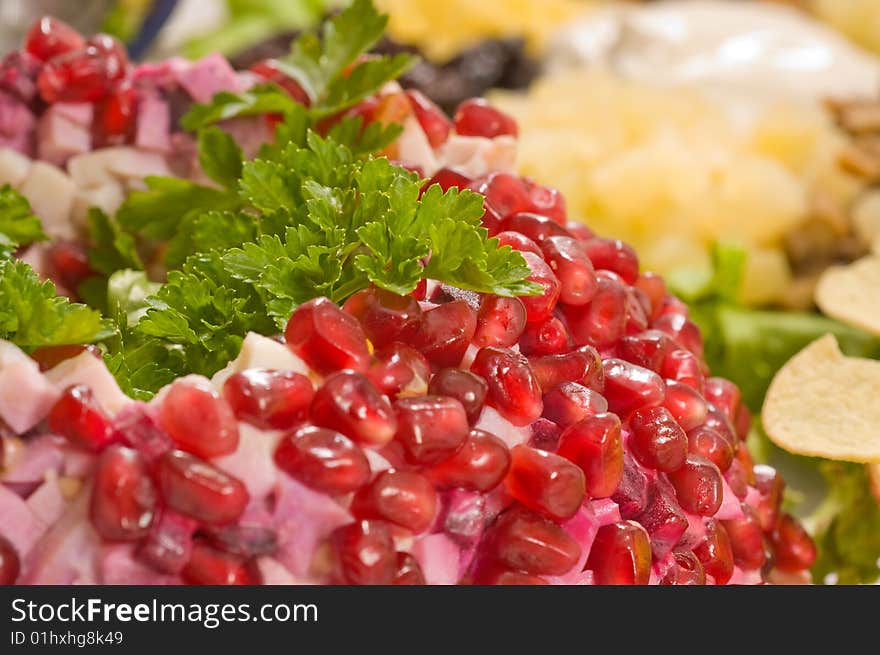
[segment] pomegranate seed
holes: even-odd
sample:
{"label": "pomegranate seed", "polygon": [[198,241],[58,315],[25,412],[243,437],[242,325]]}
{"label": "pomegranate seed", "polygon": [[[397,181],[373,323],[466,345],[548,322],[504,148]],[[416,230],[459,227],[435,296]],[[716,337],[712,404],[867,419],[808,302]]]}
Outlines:
{"label": "pomegranate seed", "polygon": [[598,237],[583,243],[582,247],[591,261],[595,269],[601,269],[611,271],[619,275],[628,284],[635,284],[639,274],[639,263],[635,251],[628,245],[622,241]]}
{"label": "pomegranate seed", "polygon": [[[603,361],[604,377],[604,394],[611,410],[623,419],[628,418],[631,413],[639,408],[659,405],[663,400],[665,392],[665,386],[662,379],[655,373],[649,370],[615,358],[610,358]],[[666,411],[670,421],[675,422]]]}
{"label": "pomegranate seed", "polygon": [[656,319],[653,323],[652,327],[666,333],[671,337],[683,348],[689,351],[696,356],[698,360],[702,358],[703,352],[703,345],[702,336],[698,327],[683,314],[664,314]]}
{"label": "pomegranate seed", "polygon": [[542,390],[548,392],[558,385],[567,382],[573,382],[582,381],[590,376],[591,372],[590,368],[594,363],[589,354],[578,350],[562,354],[555,354],[529,358],[529,364]]}
{"label": "pomegranate seed", "polygon": [[396,440],[403,446],[408,462],[426,465],[436,464],[449,457],[459,449],[467,437],[469,430],[467,415],[461,403],[457,399],[446,397],[429,395],[427,396],[398,399],[394,405],[397,414],[398,428]]}
{"label": "pomegranate seed", "polygon": [[744,466],[734,457],[729,467],[724,473],[724,477],[733,493],[738,499],[743,500],[747,497],[749,491],[749,487],[747,478],[748,476]]}
{"label": "pomegranate seed", "polygon": [[376,287],[360,291],[349,298],[343,306],[343,310],[356,317],[360,322],[366,335],[376,348],[380,348],[394,341],[404,340],[415,332],[421,317],[421,310],[418,302],[411,296],[401,296]]}
{"label": "pomegranate seed", "polygon": [[531,200],[523,180],[514,174],[499,172],[495,172],[484,178],[473,181],[469,188],[485,196],[486,202],[502,219],[518,212],[528,211],[531,207]]}
{"label": "pomegranate seed", "polygon": [[649,582],[651,562],[651,548],[648,534],[642,526],[633,521],[622,521],[600,527],[591,548],[585,569],[593,571],[596,584],[605,585],[644,585]]}
{"label": "pomegranate seed", "polygon": [[742,518],[721,521],[730,539],[734,562],[741,567],[748,570],[761,568],[765,561],[765,555],[762,532],[759,518],[753,508],[745,503],[739,503],[743,514]]}
{"label": "pomegranate seed", "polygon": [[644,272],[638,276],[635,282],[635,287],[641,290],[649,300],[651,309],[649,316],[652,320],[657,318],[660,314],[666,294],[666,286],[665,282],[661,276],[651,272]]}
{"label": "pomegranate seed", "polygon": [[44,372],[56,366],[62,362],[77,356],[84,352],[88,352],[97,358],[101,358],[101,352],[96,346],[90,345],[85,345],[73,344],[71,345],[45,346],[37,348],[30,353],[30,357],[38,363],[40,371]]}
{"label": "pomegranate seed", "polygon": [[179,574],[190,559],[193,543],[193,536],[198,526],[198,522],[194,519],[165,508],[153,522],[150,533],[137,552],[138,558],[145,562],[158,571],[173,574]]}
{"label": "pomegranate seed", "polygon": [[619,486],[623,475],[624,464],[620,421],[614,414],[600,413],[585,418],[567,428],[560,436],[557,453],[579,466],[585,475],[586,492],[592,498],[609,498]]}
{"label": "pomegranate seed", "polygon": [[634,518],[643,512],[648,502],[648,480],[644,471],[635,461],[629,453],[624,453],[623,473],[619,485],[610,498],[618,505],[622,519]]}
{"label": "pomegranate seed", "polygon": [[733,449],[728,441],[722,437],[717,431],[704,426],[700,426],[688,432],[688,442],[689,452],[702,456],[710,461],[723,473],[729,469],[734,457]]}
{"label": "pomegranate seed", "polygon": [[529,425],[531,433],[529,440],[525,443],[533,448],[552,452],[556,451],[562,430],[556,423],[544,418],[541,418]]}
{"label": "pomegranate seed", "polygon": [[734,383],[722,378],[716,377],[711,377],[705,380],[704,387],[704,393],[706,400],[724,412],[727,417],[731,422],[735,421],[740,406],[741,398],[741,394],[739,388]]}
{"label": "pomegranate seed", "polygon": [[66,388],[49,412],[48,425],[52,432],[64,437],[74,445],[96,452],[119,440],[119,434],[114,428],[110,419],[101,408],[89,387],[80,383]]}
{"label": "pomegranate seed", "polygon": [[511,117],[492,106],[485,100],[479,97],[463,101],[458,107],[454,116],[454,125],[457,133],[464,136],[480,136],[490,138],[505,135],[516,137],[518,133],[516,122]]}
{"label": "pomegranate seed", "polygon": [[480,572],[477,583],[485,585],[512,586],[523,586],[544,585],[548,584],[544,578],[518,571],[513,571],[497,566],[491,566]]}
{"label": "pomegranate seed", "polygon": [[74,28],[63,22],[50,16],[44,16],[32,25],[25,37],[24,50],[31,55],[44,62],[63,54],[83,48],[86,44],[84,39]]}
{"label": "pomegranate seed", "polygon": [[382,585],[391,584],[394,580],[397,569],[397,557],[390,527],[386,522],[375,520],[361,520],[336,529],[330,537],[337,556],[340,578],[345,583],[359,585]]}
{"label": "pomegranate seed", "polygon": [[312,368],[323,374],[346,368],[364,372],[369,367],[370,357],[364,332],[356,319],[343,311],[327,298],[316,298],[301,305],[295,310],[287,324],[285,332],[286,345]]}
{"label": "pomegranate seed", "polygon": [[751,426],[751,413],[745,404],[740,404],[734,419],[734,425],[736,433],[740,441],[745,441],[748,437]]}
{"label": "pomegranate seed", "polygon": [[509,246],[514,250],[522,252],[530,252],[540,257],[543,257],[543,253],[538,245],[528,237],[518,232],[510,231],[500,231],[495,236],[499,242],[499,247]]}
{"label": "pomegranate seed", "polygon": [[541,416],[543,405],[540,386],[534,376],[525,357],[513,350],[490,347],[479,349],[471,366],[471,370],[485,379],[488,386],[487,403],[496,409],[508,420],[515,425],[520,426],[526,425]]}
{"label": "pomegranate seed", "polygon": [[649,533],[653,555],[655,559],[660,560],[664,559],[679,541],[688,528],[688,520],[675,500],[671,489],[667,490],[658,480],[651,488],[647,505],[643,513],[639,515],[637,520]]}
{"label": "pomegranate seed", "polygon": [[159,461],[156,475],[161,495],[168,506],[181,513],[206,523],[217,524],[229,523],[237,519],[243,512],[249,500],[248,492],[240,481],[211,465],[183,451],[173,450],[165,454]]}
{"label": "pomegranate seed", "polygon": [[225,382],[223,388],[223,396],[237,419],[263,429],[290,429],[298,422],[305,419],[314,394],[312,383],[308,378],[301,374],[289,371],[262,369],[250,369],[232,375]]}
{"label": "pomegranate seed", "polygon": [[648,320],[647,313],[645,309],[641,292],[630,287],[625,287],[626,294],[625,309],[626,315],[625,334],[632,335],[640,333],[644,331],[648,328]]}
{"label": "pomegranate seed", "polygon": [[357,489],[370,479],[370,466],[364,452],[346,436],[330,429],[306,425],[284,436],[276,447],[274,458],[279,468],[308,486],[328,494],[345,494]]}
{"label": "pomegranate seed", "polygon": [[529,198],[532,206],[531,209],[537,213],[552,219],[561,225],[566,226],[566,206],[565,197],[556,189],[538,184],[530,183],[528,187]]}
{"label": "pomegranate seed", "polygon": [[588,417],[606,412],[608,408],[607,401],[599,393],[573,382],[564,382],[545,394],[543,398],[544,405],[543,416],[563,428],[570,426]]}
{"label": "pomegranate seed", "polygon": [[561,286],[559,281],[550,268],[539,256],[529,252],[522,252],[521,254],[531,272],[527,279],[539,285],[542,289],[538,295],[520,297],[526,309],[527,318],[528,322],[542,321],[549,317],[559,298]]}
{"label": "pomegranate seed", "polygon": [[420,279],[411,295],[418,300],[426,300],[428,282],[426,278]]}
{"label": "pomegranate seed", "polygon": [[676,348],[674,341],[666,334],[658,330],[647,330],[640,333],[622,337],[616,346],[617,356],[629,362],[656,372],[660,372],[664,360],[668,353]]}
{"label": "pomegranate seed", "polygon": [[513,297],[503,297],[492,295],[484,295],[481,299],[477,317],[476,330],[474,336],[474,341],[478,347],[490,346],[509,347],[516,343],[526,326],[526,308],[520,299]]}
{"label": "pomegranate seed", "polygon": [[68,290],[75,291],[84,280],[96,274],[88,261],[88,254],[84,244],[71,241],[59,240],[50,245],[48,253],[48,259],[53,278],[58,281]]}
{"label": "pomegranate seed", "polygon": [[466,189],[472,180],[466,176],[450,168],[442,168],[436,172],[426,185],[425,189],[437,183],[445,193],[449,188]]}
{"label": "pomegranate seed", "polygon": [[310,98],[298,82],[286,74],[280,69],[278,61],[274,59],[264,59],[250,66],[250,71],[259,76],[278,85],[292,97],[296,101],[306,106],[310,106]]}
{"label": "pomegranate seed", "polygon": [[464,407],[470,425],[474,425],[480,417],[488,389],[488,385],[484,379],[468,371],[454,368],[446,368],[438,372],[431,380],[428,387],[428,393],[437,396],[446,396],[457,399]]}
{"label": "pomegranate seed", "polygon": [[226,525],[228,526],[206,528],[203,532],[212,545],[226,552],[246,558],[268,555],[273,555],[277,550],[278,545],[276,532],[268,527],[252,525]]}
{"label": "pomegranate seed", "polygon": [[131,139],[135,127],[137,110],[137,99],[135,91],[129,84],[122,84],[98,103],[95,109],[94,130],[94,143],[98,146],[103,146],[124,143]]}
{"label": "pomegranate seed", "polygon": [[174,443],[169,435],[156,423],[153,408],[145,405],[133,404],[121,411],[115,418],[116,427],[121,436],[121,441],[144,456],[152,469],[156,460],[174,447]]}
{"label": "pomegranate seed", "polygon": [[683,465],[688,454],[688,443],[686,434],[665,407],[647,407],[635,410],[630,419],[632,434],[628,444],[633,455],[644,466],[666,472],[675,471]]}
{"label": "pomegranate seed", "polygon": [[411,89],[405,92],[412,106],[414,113],[432,148],[436,148],[445,143],[452,128],[452,123],[446,116],[439,107],[418,90]]}
{"label": "pomegranate seed", "polygon": [[707,413],[706,418],[702,424],[704,426],[714,430],[731,444],[734,449],[738,444],[735,429],[730,421],[724,412],[716,407],[711,403],[707,403]]}
{"label": "pomegranate seed", "polygon": [[691,387],[675,380],[667,380],[666,385],[665,398],[663,404],[680,426],[686,431],[692,430],[703,424],[707,416],[707,405],[705,399],[695,390]]}
{"label": "pomegranate seed", "polygon": [[192,585],[252,585],[259,584],[259,577],[254,568],[249,562],[235,555],[217,549],[202,541],[198,541],[194,543],[190,559],[183,570],[182,575],[185,582]]}
{"label": "pomegranate seed", "polygon": [[572,335],[578,344],[589,344],[601,349],[615,344],[624,335],[626,326],[626,293],[624,287],[616,281],[597,276],[596,292],[590,303],[583,306],[564,305],[563,311]]}
{"label": "pomegranate seed", "polygon": [[557,354],[569,351],[571,347],[571,338],[564,324],[554,316],[550,316],[544,320],[528,323],[519,340],[519,348],[522,353],[528,356]]}
{"label": "pomegranate seed", "polygon": [[683,551],[674,553],[675,564],[664,577],[659,584],[664,585],[705,585],[705,573],[702,565],[697,557],[691,551]]}
{"label": "pomegranate seed", "polygon": [[422,570],[416,559],[408,553],[404,552],[397,552],[397,558],[396,569],[392,585],[425,585],[426,583]]}
{"label": "pomegranate seed", "polygon": [[697,454],[688,454],[685,462],[681,467],[667,474],[676,492],[676,496],[680,504],[686,511],[703,516],[713,516],[718,510],[722,501],[722,476],[717,466],[707,459]]}
{"label": "pomegranate seed", "polygon": [[158,416],[160,424],[179,447],[204,459],[208,459],[232,453],[237,449],[239,438],[238,424],[231,408],[206,380],[195,381],[188,379],[183,379],[174,382],[168,389],[163,399]]}
{"label": "pomegranate seed", "polygon": [[481,224],[487,231],[488,237],[496,237],[501,230],[503,219],[495,209],[486,202],[484,202],[484,212],[481,218]]}
{"label": "pomegranate seed", "polygon": [[106,35],[97,35],[88,42],[86,46],[57,56],[46,62],[39,75],[37,82],[41,97],[48,103],[63,102],[95,102],[107,96],[114,85],[124,77],[128,61],[124,48],[114,39]]}
{"label": "pomegranate seed", "polygon": [[340,432],[357,442],[380,447],[393,439],[397,428],[397,420],[390,403],[370,382],[365,376],[357,372],[344,370],[327,377],[315,394],[311,405],[310,418],[315,425]]}
{"label": "pomegranate seed", "polygon": [[361,519],[382,519],[410,530],[415,533],[420,533],[426,530],[432,523],[437,510],[437,495],[429,479],[420,473],[409,471],[386,470],[382,472],[368,485],[362,488],[355,494],[350,508],[353,515]]}
{"label": "pomegranate seed", "polygon": [[148,535],[157,503],[157,495],[150,478],[146,460],[137,451],[119,446],[112,446],[104,451],[98,461],[95,472],[91,498],[90,513],[91,521],[99,534],[106,539],[116,541],[133,541]]}
{"label": "pomegranate seed", "polygon": [[788,513],[782,513],[774,530],[770,535],[770,540],[774,550],[776,568],[785,571],[798,571],[810,568],[815,561],[817,554],[815,544],[809,535],[797,520]]}
{"label": "pomegranate seed", "polygon": [[699,360],[689,351],[681,349],[670,351],[665,357],[659,371],[664,378],[674,380],[688,385],[702,395],[704,387],[704,380]]}
{"label": "pomegranate seed", "polygon": [[732,576],[734,567],[733,553],[730,540],[724,527],[720,522],[714,519],[708,519],[705,526],[706,532],[705,536],[694,549],[694,553],[702,564],[706,574],[711,575],[717,585],[725,585]]}
{"label": "pomegranate seed", "polygon": [[578,348],[577,352],[586,355],[589,361],[586,373],[580,381],[581,384],[599,392],[603,394],[605,385],[604,376],[604,367],[602,359],[595,347],[589,345],[585,345]]}
{"label": "pomegranate seed", "polygon": [[579,467],[563,457],[520,444],[511,449],[511,465],[505,481],[508,493],[526,507],[559,521],[571,518],[577,511],[585,498],[585,476]]}
{"label": "pomegranate seed", "polygon": [[379,391],[389,396],[425,394],[428,382],[430,375],[430,365],[423,355],[410,346],[401,342],[393,342],[375,354],[375,359],[367,373],[367,377]]}
{"label": "pomegranate seed", "polygon": [[36,78],[42,66],[42,62],[27,52],[21,51],[12,51],[0,60],[0,89],[6,92],[26,104],[31,105],[37,95]]}
{"label": "pomegranate seed", "polygon": [[0,534],[0,586],[14,585],[20,573],[20,558],[15,548],[8,539]]}
{"label": "pomegranate seed", "polygon": [[506,444],[496,436],[478,429],[472,429],[462,447],[450,457],[425,470],[426,475],[439,489],[460,488],[482,492],[486,492],[498,486],[507,474],[510,466],[510,455]]}
{"label": "pomegranate seed", "polygon": [[[539,248],[543,248],[543,242],[551,237],[563,237],[571,240],[571,234],[562,226],[551,218],[540,214],[529,212],[520,212],[507,217],[502,226],[504,231],[510,231],[521,234],[537,244]],[[544,250],[538,253],[544,258]],[[581,248],[580,244],[575,243],[577,249]],[[581,254],[582,250],[575,250]]]}
{"label": "pomegranate seed", "polygon": [[491,545],[494,556],[501,565],[536,575],[563,575],[571,570],[581,556],[581,549],[578,543],[564,530],[556,524],[540,515],[530,511],[521,509],[513,509],[504,513],[498,520],[493,528]]}
{"label": "pomegranate seed", "polygon": [[476,312],[465,300],[454,300],[424,312],[418,331],[412,338],[407,340],[434,365],[440,367],[448,367],[457,366],[461,361],[475,334],[477,322]]}

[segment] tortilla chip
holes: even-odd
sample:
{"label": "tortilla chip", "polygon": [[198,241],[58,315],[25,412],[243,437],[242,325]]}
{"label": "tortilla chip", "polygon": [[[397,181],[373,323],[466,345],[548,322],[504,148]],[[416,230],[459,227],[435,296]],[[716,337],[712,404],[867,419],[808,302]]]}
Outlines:
{"label": "tortilla chip", "polygon": [[817,305],[827,315],[848,324],[858,327],[874,334],[880,335],[880,256],[871,255],[858,260],[850,265],[832,267],[826,270],[819,279],[814,296]]}
{"label": "tortilla chip", "polygon": [[828,334],[813,342],[796,355],[777,372],[767,392],[762,413],[763,425],[770,439],[785,450],[799,454],[853,462],[880,463],[880,361],[847,357],[842,354],[833,335]]}

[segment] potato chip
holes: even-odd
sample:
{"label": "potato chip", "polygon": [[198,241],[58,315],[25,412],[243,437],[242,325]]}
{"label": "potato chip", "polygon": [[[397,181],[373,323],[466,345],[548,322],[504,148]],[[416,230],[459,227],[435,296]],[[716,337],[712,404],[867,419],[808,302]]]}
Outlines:
{"label": "potato chip", "polygon": [[872,333],[880,335],[880,256],[870,255],[858,260],[850,265],[833,267],[826,270],[820,278],[816,288],[814,298],[821,311],[829,316]]}
{"label": "potato chip", "polygon": [[808,345],[777,372],[767,392],[762,413],[763,425],[770,439],[785,450],[799,454],[853,462],[880,463],[880,361],[847,357],[842,354],[833,335],[828,334]]}

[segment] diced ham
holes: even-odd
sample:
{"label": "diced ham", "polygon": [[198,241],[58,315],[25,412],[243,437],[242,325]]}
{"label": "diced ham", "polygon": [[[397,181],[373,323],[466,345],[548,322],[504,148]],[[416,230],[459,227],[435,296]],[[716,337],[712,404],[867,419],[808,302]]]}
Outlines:
{"label": "diced ham", "polygon": [[50,525],[56,522],[62,515],[67,505],[67,501],[61,491],[57,476],[48,476],[47,480],[29,496],[26,502],[33,513],[46,525]]}
{"label": "diced ham", "polygon": [[50,237],[57,239],[73,239],[76,234],[69,217],[77,189],[75,184],[62,170],[48,163],[35,161],[19,191],[29,200],[35,214],[41,218],[44,230]]}
{"label": "diced ham", "polygon": [[107,413],[114,415],[127,404],[133,402],[120,389],[115,379],[101,360],[88,352],[83,352],[75,357],[65,360],[45,373],[45,377],[60,392],[69,386],[76,384],[84,384],[91,388],[96,400]]}
{"label": "diced ham", "polygon": [[67,448],[62,466],[62,472],[65,476],[69,476],[75,478],[85,478],[93,472],[96,460],[96,456],[89,452],[73,447]]}
{"label": "diced ham", "polygon": [[210,101],[213,96],[221,91],[238,92],[243,90],[242,84],[239,80],[235,71],[226,59],[220,53],[213,53],[197,61],[183,65],[178,64],[175,71],[178,83],[186,90],[195,101],[204,103]]}
{"label": "diced ham", "polygon": [[281,435],[279,431],[263,431],[245,423],[239,423],[239,443],[236,451],[213,461],[215,465],[238,479],[244,483],[252,499],[260,499],[269,494],[275,487],[279,473],[273,459],[274,449]]}
{"label": "diced ham", "polygon": [[0,148],[0,185],[7,184],[17,189],[26,178],[32,164],[31,159],[13,148]]}
{"label": "diced ham", "polygon": [[493,138],[452,134],[437,152],[439,166],[451,168],[471,178],[481,177],[493,171],[511,172],[515,170],[517,144],[514,138],[506,135]]}
{"label": "diced ham", "polygon": [[596,519],[598,527],[617,522],[621,520],[618,504],[610,499],[598,499],[591,502],[593,513]]}
{"label": "diced ham", "polygon": [[[735,565],[733,574],[727,584],[730,585],[757,585],[762,583],[763,581],[762,575],[760,569],[748,570],[744,570]],[[801,584],[810,584],[808,582]]]}
{"label": "diced ham", "polygon": [[743,514],[739,499],[735,495],[724,477],[722,475],[722,502],[718,510],[713,517],[720,520],[731,520],[743,518]]}
{"label": "diced ham", "polygon": [[40,159],[62,168],[72,156],[91,151],[91,131],[88,125],[84,126],[75,122],[68,116],[57,109],[58,105],[51,105],[40,118],[37,129],[37,154]]}
{"label": "diced ham", "polygon": [[563,529],[577,542],[581,549],[580,557],[577,562],[568,573],[561,576],[552,576],[547,579],[553,584],[576,584],[580,574],[583,569],[593,542],[599,528],[599,524],[590,504],[584,504],[573,517],[562,524]]}
{"label": "diced ham", "polygon": [[59,395],[53,385],[40,373],[38,365],[13,344],[0,340],[0,418],[15,432],[20,434],[28,431],[46,416]]}
{"label": "diced ham", "polygon": [[241,149],[246,158],[252,158],[256,156],[263,145],[272,140],[272,133],[266,120],[261,116],[245,116],[226,120],[218,123],[219,127],[231,135]]}
{"label": "diced ham", "polygon": [[178,576],[158,572],[135,557],[136,547],[130,544],[105,544],[100,550],[98,557],[98,572],[100,584],[111,585],[179,585],[183,583]]}
{"label": "diced ham", "polygon": [[25,104],[18,99],[0,90],[0,146],[6,146],[26,155],[31,156],[33,145],[33,133],[36,123],[34,116]]}
{"label": "diced ham", "polygon": [[48,525],[39,519],[39,518],[22,498],[0,483],[0,526],[3,526],[3,534],[15,548],[22,560],[34,547],[46,531]]}
{"label": "diced ham", "polygon": [[134,142],[137,147],[146,150],[166,153],[171,150],[170,127],[170,113],[168,103],[157,96],[151,94],[142,98],[138,104],[138,115]]}
{"label": "diced ham", "polygon": [[76,125],[90,129],[93,121],[94,113],[94,104],[86,102],[58,102],[49,106],[46,113],[52,112],[59,116],[63,117]]}
{"label": "diced ham", "polygon": [[30,438],[25,441],[26,446],[14,463],[5,469],[0,481],[12,485],[33,487],[43,482],[50,473],[58,474],[64,464],[66,441],[61,436],[46,434]]}
{"label": "diced ham", "polygon": [[303,581],[298,579],[294,576],[277,560],[271,557],[258,557],[256,564],[261,577],[262,584],[267,585],[292,585],[303,584]]}
{"label": "diced ham", "polygon": [[460,557],[460,548],[446,535],[442,533],[435,533],[417,539],[413,546],[412,554],[419,563],[427,584],[432,585],[455,585],[458,581],[458,577]]}
{"label": "diced ham", "polygon": [[283,344],[270,338],[255,333],[249,332],[244,339],[238,356],[224,368],[217,372],[213,377],[211,382],[216,389],[220,390],[228,377],[243,370],[254,368],[263,368],[292,371],[307,375],[309,370],[306,364]]}

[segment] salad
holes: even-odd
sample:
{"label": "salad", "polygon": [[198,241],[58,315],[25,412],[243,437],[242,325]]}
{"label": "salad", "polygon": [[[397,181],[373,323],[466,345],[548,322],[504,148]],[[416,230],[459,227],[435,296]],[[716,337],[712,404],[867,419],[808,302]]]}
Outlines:
{"label": "salad", "polygon": [[[193,131],[196,167],[188,176],[150,175],[128,192],[115,212],[90,210],[92,231],[74,230],[72,240],[86,249],[88,272],[65,298],[26,261],[31,248],[56,243],[20,192],[4,187],[0,271],[0,406],[3,452],[0,497],[0,583],[242,584],[313,583],[388,584],[741,584],[809,581],[816,547],[797,519],[782,509],[784,482],[774,468],[754,464],[746,442],[751,417],[735,384],[709,373],[700,331],[660,276],[643,270],[633,248],[570,220],[560,192],[512,172],[518,128],[512,118],[481,99],[461,103],[451,120],[425,96],[402,90],[393,79],[414,63],[409,55],[364,57],[387,23],[368,0],[358,0],[314,34],[299,38],[285,59],[265,63],[264,74],[221,77],[239,88],[218,87],[213,73],[227,70],[218,57],[194,65],[213,91],[198,99],[178,76],[175,62],[131,68],[103,36],[87,41],[56,21],[40,21],[24,48],[45,53],[34,68],[39,96],[53,109],[51,90],[64,91],[60,102],[107,103],[127,82],[154,75],[167,84],[146,87],[167,103],[181,85],[190,95],[185,115],[167,123],[170,136]],[[260,144],[249,142],[257,128],[272,130]],[[140,153],[135,136],[120,141]],[[135,92],[139,118],[146,97]],[[242,119],[249,130],[228,129]],[[50,86],[60,70],[65,84]]]}

